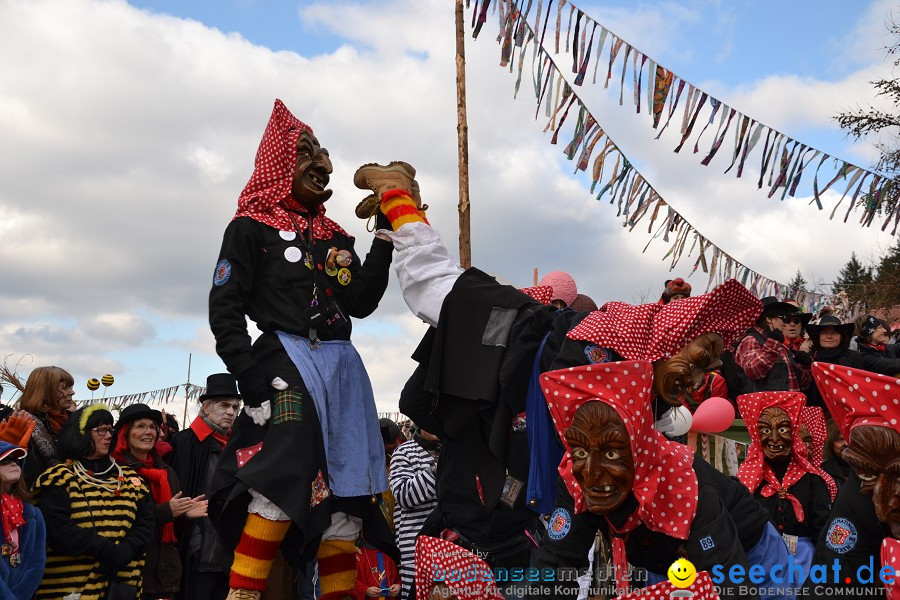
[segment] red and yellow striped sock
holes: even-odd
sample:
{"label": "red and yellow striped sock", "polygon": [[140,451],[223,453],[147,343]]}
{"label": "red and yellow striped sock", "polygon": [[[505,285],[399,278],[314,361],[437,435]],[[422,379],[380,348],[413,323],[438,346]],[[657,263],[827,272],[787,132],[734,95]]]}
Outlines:
{"label": "red and yellow striped sock", "polygon": [[392,229],[396,232],[400,226],[410,223],[419,222],[429,223],[426,218],[424,212],[419,210],[417,206],[410,196],[408,191],[400,189],[391,189],[382,195],[380,209],[390,222]]}
{"label": "red and yellow striped sock", "polygon": [[353,541],[341,540],[322,540],[317,551],[320,591],[319,600],[338,600],[348,595],[353,596],[356,577],[356,547]]}
{"label": "red and yellow striped sock", "polygon": [[249,512],[240,541],[235,551],[230,577],[230,588],[261,591],[266,590],[266,581],[277,551],[289,528],[291,521],[274,521]]}

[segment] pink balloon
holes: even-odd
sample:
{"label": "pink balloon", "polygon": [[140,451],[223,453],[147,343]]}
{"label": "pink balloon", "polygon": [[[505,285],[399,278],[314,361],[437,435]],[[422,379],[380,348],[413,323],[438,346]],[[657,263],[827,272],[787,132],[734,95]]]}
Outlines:
{"label": "pink balloon", "polygon": [[720,397],[711,397],[700,403],[693,416],[693,423],[690,431],[706,433],[718,433],[727,429],[733,424],[735,417],[735,411],[731,402],[724,398]]}

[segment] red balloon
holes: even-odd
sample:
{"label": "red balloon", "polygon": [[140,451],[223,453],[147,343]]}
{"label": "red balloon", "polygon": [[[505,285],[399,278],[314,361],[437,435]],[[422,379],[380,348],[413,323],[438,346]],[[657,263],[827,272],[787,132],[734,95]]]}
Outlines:
{"label": "red balloon", "polygon": [[706,433],[718,433],[727,429],[733,424],[735,417],[735,411],[733,406],[729,400],[719,397],[711,397],[701,402],[693,415],[693,423],[690,431]]}

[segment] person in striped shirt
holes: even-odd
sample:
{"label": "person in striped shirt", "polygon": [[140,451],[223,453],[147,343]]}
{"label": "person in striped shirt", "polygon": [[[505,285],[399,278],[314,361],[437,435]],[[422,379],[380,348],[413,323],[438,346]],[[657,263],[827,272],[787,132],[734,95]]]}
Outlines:
{"label": "person in striped shirt", "polygon": [[389,481],[391,490],[395,500],[394,519],[396,541],[401,554],[400,572],[402,584],[401,598],[406,598],[415,576],[415,567],[414,562],[416,538],[426,520],[437,505],[437,497],[436,474],[440,445],[438,437],[422,429],[418,429],[411,440],[400,445],[392,454],[390,465]]}

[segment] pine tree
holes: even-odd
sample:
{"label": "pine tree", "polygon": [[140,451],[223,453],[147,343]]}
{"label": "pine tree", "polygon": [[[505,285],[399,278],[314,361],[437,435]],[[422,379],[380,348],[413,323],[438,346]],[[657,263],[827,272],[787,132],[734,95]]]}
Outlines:
{"label": "pine tree", "polygon": [[840,271],[837,279],[832,285],[832,289],[835,294],[843,291],[851,302],[867,302],[870,292],[868,288],[873,283],[873,268],[864,266],[858,259],[854,251],[850,259]]}
{"label": "pine tree", "polygon": [[798,270],[794,278],[788,285],[790,292],[790,297],[796,298],[800,291],[805,291],[807,282],[803,276],[799,269]]}
{"label": "pine tree", "polygon": [[875,306],[882,307],[888,307],[900,304],[900,239],[886,253],[879,264],[872,286]]}

